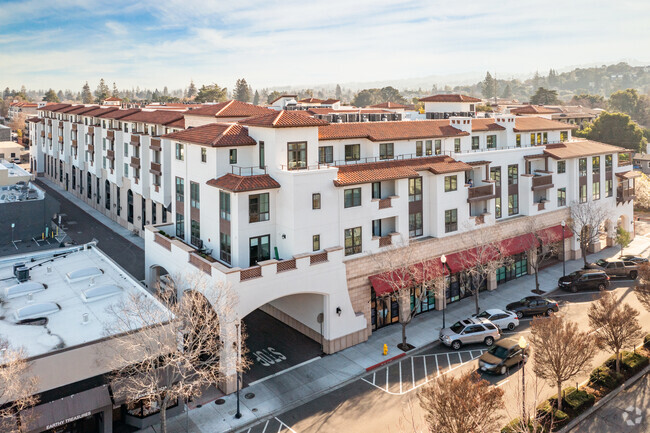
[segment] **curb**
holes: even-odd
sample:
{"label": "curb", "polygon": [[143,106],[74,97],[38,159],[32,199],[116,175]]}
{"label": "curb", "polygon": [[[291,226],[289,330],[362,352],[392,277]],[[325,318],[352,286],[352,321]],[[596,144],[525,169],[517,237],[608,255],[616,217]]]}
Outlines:
{"label": "curb", "polygon": [[601,399],[593,406],[574,419],[558,432],[568,433],[588,417],[598,410],[604,405],[614,398],[620,393],[634,384],[650,372],[650,364],[641,371]]}
{"label": "curb", "polygon": [[401,358],[406,356],[406,352],[405,352],[385,360],[381,362],[366,368],[365,371],[367,372],[385,365],[393,361]]}

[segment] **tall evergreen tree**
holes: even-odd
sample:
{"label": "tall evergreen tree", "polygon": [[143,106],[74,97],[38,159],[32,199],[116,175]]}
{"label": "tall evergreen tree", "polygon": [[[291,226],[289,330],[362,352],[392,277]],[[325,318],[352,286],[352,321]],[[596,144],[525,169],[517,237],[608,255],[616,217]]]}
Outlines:
{"label": "tall evergreen tree", "polygon": [[492,76],[489,71],[488,71],[484,80],[481,86],[482,93],[485,98],[492,98],[496,96],[497,89],[497,85],[496,81]]}
{"label": "tall evergreen tree", "polygon": [[82,89],[81,97],[83,105],[84,104],[89,104],[93,102],[93,97],[88,83],[87,80]]}
{"label": "tall evergreen tree", "polygon": [[191,80],[187,93],[187,97],[191,99],[193,97],[197,94],[197,90],[193,80]]}
{"label": "tall evergreen tree", "polygon": [[169,93],[168,88],[166,85],[163,90],[163,93],[161,93],[165,96],[169,96]]}
{"label": "tall evergreen tree", "polygon": [[341,100],[342,94],[342,90],[340,85],[338,84],[337,83],[335,93],[335,97],[337,100]]}
{"label": "tall evergreen tree", "polygon": [[96,102],[101,104],[104,100],[108,98],[110,94],[110,91],[108,85],[106,85],[105,80],[102,78],[95,92]]}
{"label": "tall evergreen tree", "polygon": [[509,98],[512,96],[512,92],[509,82],[504,89],[501,96],[503,98]]}
{"label": "tall evergreen tree", "polygon": [[50,88],[46,93],[43,98],[43,101],[54,103],[56,103],[60,102],[59,98],[54,90]]}
{"label": "tall evergreen tree", "polygon": [[239,101],[246,102],[250,102],[252,97],[250,88],[248,84],[244,78],[237,80],[234,91],[233,98]]}
{"label": "tall evergreen tree", "polygon": [[119,92],[115,82],[113,82],[113,86],[112,97],[119,98]]}
{"label": "tall evergreen tree", "polygon": [[64,95],[62,91],[63,90],[59,90],[57,93],[57,99],[58,97],[59,101],[63,101],[64,99]]}
{"label": "tall evergreen tree", "polygon": [[259,105],[260,99],[260,95],[258,91],[256,90],[254,94],[253,100],[253,104],[255,105]]}

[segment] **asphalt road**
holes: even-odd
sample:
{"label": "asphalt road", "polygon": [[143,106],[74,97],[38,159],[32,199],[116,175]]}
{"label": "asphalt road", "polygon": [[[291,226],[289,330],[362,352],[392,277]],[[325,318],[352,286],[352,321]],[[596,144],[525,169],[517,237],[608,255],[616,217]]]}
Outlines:
{"label": "asphalt road", "polygon": [[[445,374],[459,374],[477,369],[477,358],[486,348],[483,344],[467,345],[457,352],[439,344],[434,344],[386,366],[373,371],[359,379],[307,403],[287,411],[244,431],[257,432],[329,433],[350,432],[414,432],[425,431],[423,413],[417,399],[417,389]],[[502,414],[504,422],[520,415],[522,409],[521,388],[522,368],[512,368],[505,376],[482,375],[486,380],[504,390],[506,409]],[[575,294],[559,291],[546,294],[560,303],[560,313],[578,323],[581,329],[588,330],[587,309],[600,292],[582,292]],[[525,366],[526,382],[526,406],[531,408],[555,392],[554,388],[536,379],[532,371],[532,362]],[[650,313],[643,309],[630,288],[630,280],[618,280],[613,282],[611,289],[621,300],[630,304],[641,312],[639,320],[646,332],[650,332]],[[521,335],[526,337],[530,330],[530,319],[524,319],[515,331],[503,335],[517,339]],[[593,362],[593,366],[602,363],[610,354],[600,351]],[[583,374],[564,386],[572,385],[586,379],[589,375]]]}
{"label": "asphalt road", "polygon": [[63,220],[63,224],[69,237],[77,244],[87,243],[94,239],[98,240],[98,247],[135,278],[139,280],[144,280],[144,250],[138,247],[123,237],[117,234],[69,200],[37,179],[36,184],[45,190],[47,194],[59,201],[61,213],[66,215]]}

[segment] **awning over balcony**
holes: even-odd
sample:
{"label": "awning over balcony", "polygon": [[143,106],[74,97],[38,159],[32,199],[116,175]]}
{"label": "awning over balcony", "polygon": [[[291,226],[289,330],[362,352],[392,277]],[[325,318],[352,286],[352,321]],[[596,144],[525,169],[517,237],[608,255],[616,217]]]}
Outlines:
{"label": "awning over balcony", "polygon": [[385,272],[370,276],[369,279],[374,290],[377,296],[383,296],[390,293],[395,292],[403,288],[420,284],[423,282],[432,280],[442,275],[442,263],[438,257],[427,261],[414,264],[405,268]]}

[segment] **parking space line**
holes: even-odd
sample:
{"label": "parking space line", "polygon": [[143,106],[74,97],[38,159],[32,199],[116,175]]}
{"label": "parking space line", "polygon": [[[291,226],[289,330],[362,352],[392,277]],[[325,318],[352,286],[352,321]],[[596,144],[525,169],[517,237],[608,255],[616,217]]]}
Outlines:
{"label": "parking space line", "polygon": [[399,372],[400,390],[400,394],[402,394],[402,363],[400,360],[399,365]]}
{"label": "parking space line", "polygon": [[389,384],[389,371],[388,367],[385,368],[386,374],[386,392],[388,392]]}
{"label": "parking space line", "polygon": [[424,370],[425,381],[425,383],[427,379],[428,381],[428,376],[426,363],[426,358],[424,356],[422,357]]}
{"label": "parking space line", "polygon": [[509,382],[510,380],[511,379],[507,379],[497,384],[496,387],[499,387]]}
{"label": "parking space line", "polygon": [[451,363],[449,355],[449,353],[445,354],[447,355],[448,367],[449,368],[451,367]]}
{"label": "parking space line", "polygon": [[412,375],[411,373],[413,388],[415,388],[415,370],[413,357],[411,357],[411,361]]}
{"label": "parking space line", "polygon": [[283,427],[287,429],[292,433],[297,433],[296,431],[276,417],[274,417],[276,421],[280,424],[280,429],[279,427],[278,433],[280,433]]}
{"label": "parking space line", "polygon": [[264,426],[262,433],[266,433],[265,432],[268,426],[269,422],[269,420],[267,420]]}

